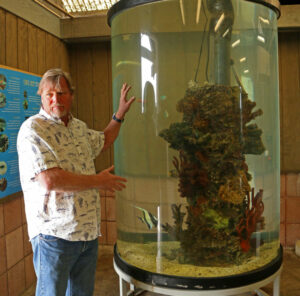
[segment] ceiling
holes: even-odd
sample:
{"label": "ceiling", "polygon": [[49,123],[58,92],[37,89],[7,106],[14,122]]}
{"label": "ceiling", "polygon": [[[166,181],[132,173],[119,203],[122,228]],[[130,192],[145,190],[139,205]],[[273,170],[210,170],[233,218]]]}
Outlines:
{"label": "ceiling", "polygon": [[[56,15],[61,18],[70,18],[87,16],[91,16],[104,13],[114,4],[120,0],[32,0],[39,4],[48,10]],[[300,4],[300,0],[279,0],[281,5],[285,5]]]}
{"label": "ceiling", "polygon": [[100,14],[107,11],[112,5],[120,0],[32,0],[37,3],[56,15],[61,18],[69,18],[85,16],[94,15]]}
{"label": "ceiling", "polygon": [[117,2],[117,0],[59,0],[60,4],[65,8],[67,12],[72,13],[84,13],[94,11],[108,10],[113,4]]}

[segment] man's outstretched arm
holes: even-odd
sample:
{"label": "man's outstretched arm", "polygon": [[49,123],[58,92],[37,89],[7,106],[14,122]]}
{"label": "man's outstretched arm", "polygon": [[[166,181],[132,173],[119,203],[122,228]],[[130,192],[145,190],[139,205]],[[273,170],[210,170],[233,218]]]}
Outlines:
{"label": "man's outstretched arm", "polygon": [[124,183],[128,180],[119,176],[114,175],[110,172],[114,169],[114,165],[109,168],[104,170],[97,174],[91,175],[76,174],[71,172],[69,172],[57,167],[46,170],[38,174],[34,179],[40,183],[40,185],[48,191],[65,192],[73,192],[86,190],[95,188],[100,189],[107,190],[112,192],[116,191],[120,191],[126,187]]}

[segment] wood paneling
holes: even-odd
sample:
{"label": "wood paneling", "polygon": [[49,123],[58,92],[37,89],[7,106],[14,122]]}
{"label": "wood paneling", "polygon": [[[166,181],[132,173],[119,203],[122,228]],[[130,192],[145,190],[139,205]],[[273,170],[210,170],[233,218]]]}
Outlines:
{"label": "wood paneling", "polygon": [[60,67],[65,71],[69,71],[69,55],[67,46],[63,42],[59,42],[60,61]]}
{"label": "wood paneling", "polygon": [[53,36],[53,50],[54,56],[52,68],[57,68],[61,67],[62,63],[61,64],[62,55],[60,54],[61,50],[60,43],[61,45],[61,41],[57,38]]}
{"label": "wood paneling", "polygon": [[300,112],[299,114],[300,106],[300,32],[286,32],[279,34],[279,49],[280,95],[280,109],[281,113],[280,117],[281,121],[281,168],[282,172],[300,172],[300,137],[299,133],[300,127]]}
{"label": "wood paneling", "polygon": [[38,29],[37,34],[38,45],[37,50],[37,73],[41,75],[47,70],[46,65],[46,33],[43,31]]}
{"label": "wood paneling", "polygon": [[69,56],[66,44],[56,37],[44,31],[22,19],[0,8],[0,64],[42,75],[47,69],[55,67],[58,68],[62,68],[67,71],[69,71]]}
{"label": "wood paneling", "polygon": [[37,52],[37,31],[38,29],[32,25],[30,24],[28,24],[28,37],[29,55],[29,71],[35,73],[39,72],[38,71]]}
{"label": "wood paneling", "polygon": [[87,124],[89,128],[93,128],[93,122],[94,118],[93,109],[93,96],[92,92],[93,76],[92,68],[93,64],[92,57],[92,48],[82,45],[77,47],[77,54],[81,57],[77,59],[78,66],[77,64],[77,83],[76,87],[77,89],[76,93],[78,105],[78,117],[82,120]]}
{"label": "wood paneling", "polygon": [[48,34],[46,34],[46,54],[45,58],[46,64],[46,68],[49,69],[54,67],[54,55],[58,53],[55,53],[54,50],[54,37],[52,35]]}
{"label": "wood paneling", "polygon": [[8,66],[17,68],[18,66],[17,45],[18,37],[17,39],[18,34],[17,21],[17,17],[9,13],[6,13],[6,39],[5,43],[6,47],[6,55],[5,64]]}
{"label": "wood paneling", "polygon": [[5,27],[6,22],[5,17],[6,19],[6,14],[4,10],[0,8],[0,64],[5,64],[6,46],[5,47],[6,33],[6,25]]}
{"label": "wood paneling", "polygon": [[76,64],[77,58],[77,53],[76,49],[74,49],[69,51],[70,67],[70,73],[72,77],[73,84],[75,87],[75,92],[73,100],[71,112],[76,117],[78,117],[78,109],[77,94],[76,96],[77,90],[78,81],[77,76],[77,62]]}
{"label": "wood paneling", "polygon": [[60,19],[56,16],[32,0],[0,0],[0,6],[6,11],[8,11],[17,16],[41,29],[50,33],[56,36],[60,37],[61,27]]}
{"label": "wood paneling", "polygon": [[[93,75],[94,79],[93,84],[94,120],[94,129],[103,130],[111,119],[111,111],[112,107],[111,96],[111,81],[109,68],[110,62],[110,50],[109,43],[101,43],[95,46],[94,46],[92,50],[94,66],[93,69]],[[96,160],[96,166],[98,170],[102,170],[109,167],[112,163],[112,155],[111,157],[112,148],[102,153]]]}
{"label": "wood paneling", "polygon": [[108,67],[108,48],[106,43],[100,43],[92,48],[93,68],[93,78],[94,76],[93,86],[92,91],[93,89],[94,113],[94,128],[99,129],[104,128],[102,124],[110,119],[109,109],[111,105],[109,101],[105,99],[109,93],[110,86],[109,82]]}
{"label": "wood paneling", "polygon": [[18,43],[17,41],[18,47],[18,68],[23,70],[28,71],[29,60],[29,56],[28,51],[29,53],[28,38],[28,23],[23,20],[19,18],[18,19]]}
{"label": "wood paneling", "polygon": [[[73,45],[69,47],[70,58],[71,64],[70,68],[74,83],[76,88],[74,105],[72,110],[73,114],[77,113],[77,117],[87,123],[88,127],[98,130],[103,130],[111,119],[112,109],[111,71],[110,50],[110,42],[101,42],[103,43],[89,44],[83,44]],[[96,170],[99,171],[109,167],[113,162],[112,148],[100,154],[100,155],[96,160]]]}

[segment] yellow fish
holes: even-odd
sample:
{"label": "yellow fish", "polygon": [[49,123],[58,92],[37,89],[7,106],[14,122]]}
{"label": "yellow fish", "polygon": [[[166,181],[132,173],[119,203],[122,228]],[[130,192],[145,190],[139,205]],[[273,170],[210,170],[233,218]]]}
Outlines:
{"label": "yellow fish", "polygon": [[150,230],[154,227],[157,227],[158,221],[158,219],[152,214],[148,211],[140,207],[136,206],[134,207],[142,211],[143,215],[142,217],[137,217],[144,223],[145,223],[149,230]]}

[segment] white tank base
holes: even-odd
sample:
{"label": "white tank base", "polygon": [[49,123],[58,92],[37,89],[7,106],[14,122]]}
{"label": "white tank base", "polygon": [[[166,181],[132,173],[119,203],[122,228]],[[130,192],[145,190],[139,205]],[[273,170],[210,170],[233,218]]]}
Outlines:
{"label": "white tank base", "polygon": [[[236,288],[232,288],[226,289],[201,291],[181,289],[167,288],[151,285],[142,282],[135,279],[131,276],[127,274],[119,268],[114,259],[114,268],[119,277],[120,296],[135,296],[142,295],[146,291],[152,292],[165,295],[174,296],[241,296],[253,296],[256,294],[259,296],[280,296],[280,275],[282,267],[276,272],[272,275],[265,279],[252,284]],[[268,294],[260,289],[260,288],[265,286],[272,282],[273,282],[273,295]]]}

